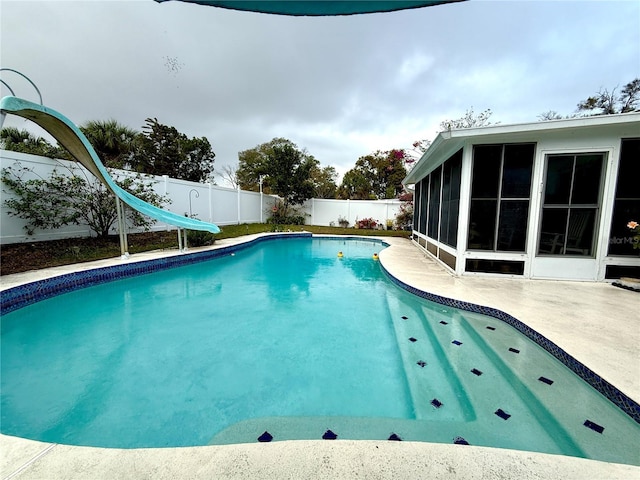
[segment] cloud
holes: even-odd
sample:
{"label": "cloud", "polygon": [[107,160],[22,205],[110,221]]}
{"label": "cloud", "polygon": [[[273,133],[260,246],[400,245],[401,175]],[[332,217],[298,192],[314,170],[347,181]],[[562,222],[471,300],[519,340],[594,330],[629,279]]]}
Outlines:
{"label": "cloud", "polygon": [[435,59],[419,51],[403,58],[397,71],[397,76],[396,80],[399,88],[407,88],[412,86],[416,82],[425,78],[425,75],[435,63]]}
{"label": "cloud", "polygon": [[[21,70],[38,84],[46,103],[80,124],[87,121],[112,118],[139,130],[147,117],[155,117],[190,136],[207,136],[216,152],[218,166],[237,163],[237,153],[280,136],[289,138],[321,161],[343,173],[361,156],[379,149],[410,147],[414,139],[433,138],[441,120],[461,117],[472,105],[477,113],[491,107],[494,121],[508,122],[537,121],[537,115],[551,109],[568,115],[578,102],[602,87],[611,88],[640,76],[640,6],[635,2],[514,2],[472,1],[393,13],[342,17],[302,18],[240,12],[177,2],[159,4],[151,0],[125,1],[94,1],[18,2],[1,0],[0,43],[2,66]],[[34,99],[28,85],[19,84],[16,94]]]}

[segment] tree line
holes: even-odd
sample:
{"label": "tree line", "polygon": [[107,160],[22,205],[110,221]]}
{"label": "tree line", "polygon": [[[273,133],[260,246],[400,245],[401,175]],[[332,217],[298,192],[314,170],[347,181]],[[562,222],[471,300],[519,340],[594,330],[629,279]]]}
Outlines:
{"label": "tree line", "polygon": [[597,93],[578,103],[575,113],[563,116],[556,111],[550,110],[542,113],[537,117],[541,120],[551,120],[567,118],[573,118],[581,116],[621,114],[640,111],[640,78],[637,78],[626,84],[618,93],[618,86],[611,89],[604,88],[600,88]]}
{"label": "tree line", "polygon": [[[80,127],[103,163],[108,168],[117,168],[150,175],[167,175],[173,178],[205,183],[213,178],[215,154],[210,143],[206,137],[189,137],[174,127],[162,124],[155,118],[147,118],[141,132],[125,126],[114,120],[100,121],[90,121]],[[35,136],[31,132],[13,127],[5,127],[0,132],[0,144],[3,149],[53,158],[73,160],[65,148],[50,143],[42,137]]]}
{"label": "tree line", "polygon": [[[411,166],[429,147],[430,139],[416,140],[410,148],[403,147],[369,153],[357,159],[353,168],[347,171],[338,186],[337,182],[338,174],[333,166],[322,166],[318,160],[304,148],[300,148],[289,139],[278,137],[239,153],[237,168],[226,166],[218,173],[234,187],[278,195],[283,199],[280,214],[288,217],[292,208],[310,198],[373,199],[399,198],[406,194],[402,182]],[[104,122],[92,121],[80,127],[106,166],[154,175],[167,175],[175,178],[199,182],[213,181],[215,154],[207,138],[189,138],[174,127],[162,124],[155,118],[147,118],[141,132],[130,129],[113,120]],[[537,117],[544,120],[590,115],[625,113],[640,110],[640,77],[626,84],[618,93],[617,88],[603,89],[577,104],[576,112],[565,117],[552,110]],[[70,158],[65,150],[23,130],[4,128],[0,133],[0,145],[6,149],[58,158]],[[491,125],[491,109],[476,113],[471,107],[461,118],[441,121],[440,130],[447,130]]]}

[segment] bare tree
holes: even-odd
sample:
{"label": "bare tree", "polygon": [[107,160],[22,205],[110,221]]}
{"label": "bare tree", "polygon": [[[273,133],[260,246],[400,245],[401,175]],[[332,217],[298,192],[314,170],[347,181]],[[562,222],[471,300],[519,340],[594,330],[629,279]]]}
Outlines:
{"label": "bare tree", "polygon": [[580,102],[577,106],[577,111],[586,111],[584,110],[592,111],[601,110],[595,114],[612,114],[617,113],[616,108],[616,95],[615,97],[616,88],[614,88],[610,91],[607,89],[601,88],[596,95],[588,97],[587,99]]}
{"label": "bare tree", "polygon": [[237,173],[237,167],[230,165],[224,165],[219,173],[223,181],[230,185],[232,188],[237,189],[239,184]]}
{"label": "bare tree", "polygon": [[[489,108],[477,114],[474,111],[473,106],[465,112],[464,116],[457,119],[451,119],[440,121],[440,127],[441,131],[449,131],[455,129],[460,129],[486,126],[499,123],[488,121],[493,112]],[[413,161],[406,163],[409,171],[412,163],[420,159],[423,154],[424,154],[431,144],[431,140],[425,139],[414,141],[411,148],[405,150],[406,156]]]}
{"label": "bare tree", "polygon": [[640,111],[640,107],[638,104],[640,101],[640,78],[636,78],[624,86],[619,95],[616,92],[618,86],[610,90],[602,88],[594,95],[578,103],[577,108],[579,112],[587,111],[594,112],[590,115],[605,115],[621,113],[626,113],[636,111]]}
{"label": "bare tree", "polygon": [[564,118],[557,111],[553,110],[549,110],[538,115],[538,119],[541,121],[558,120]]}
{"label": "bare tree", "polygon": [[440,123],[441,130],[444,131],[455,129],[459,129],[479,127],[486,126],[494,123],[488,120],[492,114],[491,108],[477,114],[474,111],[472,106],[470,109],[466,111],[463,117],[451,120],[445,120]]}

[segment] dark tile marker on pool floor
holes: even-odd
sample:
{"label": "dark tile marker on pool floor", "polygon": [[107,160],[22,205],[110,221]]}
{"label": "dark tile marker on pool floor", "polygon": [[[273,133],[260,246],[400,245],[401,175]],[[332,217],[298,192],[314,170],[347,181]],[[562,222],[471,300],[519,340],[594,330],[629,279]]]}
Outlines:
{"label": "dark tile marker on pool floor", "polygon": [[322,439],[329,440],[333,440],[337,439],[337,434],[336,434],[329,429],[323,434]]}
{"label": "dark tile marker on pool floor", "polygon": [[543,376],[540,376],[538,380],[548,385],[552,385],[554,382],[554,381],[547,378]]}
{"label": "dark tile marker on pool floor", "polygon": [[593,430],[598,433],[602,434],[604,430],[604,427],[597,424],[587,419],[584,423],[583,425]]}
{"label": "dark tile marker on pool floor", "polygon": [[499,409],[495,412],[494,412],[496,415],[505,420],[506,420],[512,416],[501,409]]}
{"label": "dark tile marker on pool floor", "polygon": [[388,440],[391,441],[402,441],[401,437],[394,433],[393,433],[389,436]]}
{"label": "dark tile marker on pool floor", "polygon": [[261,442],[270,442],[273,438],[273,436],[267,431],[266,430],[263,434],[258,437],[258,441]]}

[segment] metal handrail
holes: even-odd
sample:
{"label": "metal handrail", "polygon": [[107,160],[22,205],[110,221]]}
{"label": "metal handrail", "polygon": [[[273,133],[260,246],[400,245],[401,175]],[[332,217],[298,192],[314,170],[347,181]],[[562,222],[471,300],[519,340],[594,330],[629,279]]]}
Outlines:
{"label": "metal handrail", "polygon": [[[4,71],[8,71],[16,73],[24,78],[33,86],[37,93],[40,101],[40,105],[43,105],[43,99],[40,91],[34,82],[28,77],[22,73],[14,69],[8,68],[0,68],[0,72]],[[16,95],[6,82],[0,79],[0,82],[7,87],[13,96]]]}

